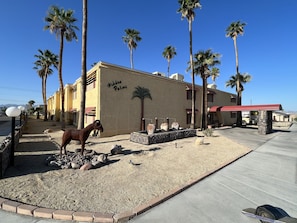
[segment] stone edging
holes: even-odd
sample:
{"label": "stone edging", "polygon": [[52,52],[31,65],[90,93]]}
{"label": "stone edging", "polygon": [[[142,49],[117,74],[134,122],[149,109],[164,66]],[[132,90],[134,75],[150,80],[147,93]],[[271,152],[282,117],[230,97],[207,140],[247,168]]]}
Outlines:
{"label": "stone edging", "polygon": [[98,212],[86,212],[78,211],[60,210],[48,208],[39,207],[31,205],[25,204],[15,201],[0,197],[0,207],[2,210],[33,217],[45,218],[59,220],[70,220],[87,222],[108,223],[123,223],[128,221],[134,217],[141,214],[154,207],[162,203],[180,193],[202,180],[220,170],[239,159],[252,152],[252,149],[222,164],[215,169],[207,172],[202,175],[198,178],[188,183],[181,187],[175,189],[159,197],[152,199],[148,203],[138,206],[132,210],[121,213],[115,214],[106,214]]}

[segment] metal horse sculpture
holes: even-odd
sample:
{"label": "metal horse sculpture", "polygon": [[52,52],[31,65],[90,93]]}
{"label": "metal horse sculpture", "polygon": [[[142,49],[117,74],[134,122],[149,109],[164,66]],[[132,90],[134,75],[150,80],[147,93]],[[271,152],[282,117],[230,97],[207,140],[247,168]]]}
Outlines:
{"label": "metal horse sculpture", "polygon": [[81,155],[83,155],[85,147],[85,143],[89,136],[91,132],[91,131],[96,130],[103,132],[103,127],[100,121],[101,120],[97,120],[90,124],[84,128],[79,130],[75,129],[68,129],[64,131],[62,138],[62,143],[60,149],[60,156],[62,156],[62,148],[64,148],[64,152],[65,156],[67,154],[66,150],[66,146],[70,143],[71,140],[75,140],[80,141],[81,145]]}

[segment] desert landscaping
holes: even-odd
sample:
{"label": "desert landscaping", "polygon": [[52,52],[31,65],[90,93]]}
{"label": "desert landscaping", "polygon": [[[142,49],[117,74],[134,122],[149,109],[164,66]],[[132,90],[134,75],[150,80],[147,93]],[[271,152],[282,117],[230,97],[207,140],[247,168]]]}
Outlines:
{"label": "desert landscaping", "polygon": [[[63,132],[60,128],[60,124],[53,121],[44,122],[43,120],[29,119],[23,130],[23,133],[15,153],[15,165],[8,168],[4,177],[0,182],[0,196],[9,199],[36,206],[63,210],[82,211],[91,211],[105,213],[121,213],[145,204],[156,198],[163,196],[197,181],[202,177],[250,151],[250,149],[222,136],[214,130],[213,137],[203,137],[203,132],[198,132],[196,137],[192,137],[159,144],[144,145],[129,141],[129,134],[110,137],[90,136],[87,141],[86,150],[107,155],[108,162],[98,167],[85,170],[71,168],[63,169],[52,166],[48,166],[46,161],[50,156],[59,154],[61,141]],[[67,151],[74,152],[80,148],[79,144],[73,141],[67,147]],[[122,152],[111,156],[111,149],[116,146],[121,146]]]}

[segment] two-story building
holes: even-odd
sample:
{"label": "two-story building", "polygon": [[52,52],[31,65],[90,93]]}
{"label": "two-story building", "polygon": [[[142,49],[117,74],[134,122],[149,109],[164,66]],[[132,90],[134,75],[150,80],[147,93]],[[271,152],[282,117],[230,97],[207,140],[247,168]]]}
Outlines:
{"label": "two-story building", "polygon": [[[146,124],[150,123],[154,123],[157,117],[159,125],[168,118],[170,123],[174,121],[178,122],[182,128],[189,128],[191,119],[191,83],[184,82],[182,74],[173,74],[169,78],[157,72],[151,73],[141,71],[127,68],[104,62],[99,62],[87,72],[87,83],[85,113],[85,126],[97,119],[102,121],[104,128],[104,132],[101,136],[109,136],[121,134],[126,134],[140,130],[141,114],[141,100],[138,98],[132,98],[133,93],[138,86],[148,89],[152,99],[146,98],[144,101],[144,116]],[[65,122],[76,125],[78,120],[81,98],[81,78],[78,78],[75,83],[65,85]],[[213,87],[208,89],[208,107],[217,106],[236,105],[236,95],[216,89],[217,88]],[[236,122],[236,112],[227,112],[223,113],[209,113],[208,117],[211,124],[222,125],[230,125]],[[61,104],[59,91],[58,91],[48,99],[48,114],[56,120],[60,119]],[[196,118],[195,123],[197,127],[201,126],[202,96],[202,86],[195,85],[195,106]]]}

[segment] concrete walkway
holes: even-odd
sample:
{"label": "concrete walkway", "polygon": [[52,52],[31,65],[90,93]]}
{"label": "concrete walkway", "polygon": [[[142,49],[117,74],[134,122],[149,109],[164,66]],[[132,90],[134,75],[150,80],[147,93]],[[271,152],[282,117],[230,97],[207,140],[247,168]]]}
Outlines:
{"label": "concrete walkway", "polygon": [[[297,126],[296,124],[286,131],[279,131],[268,135],[262,136],[257,133],[257,129],[241,128],[233,128],[216,130],[222,134],[250,148],[254,149],[254,151],[233,163],[165,202],[130,220],[129,223],[152,223],[150,222],[174,223],[221,222],[231,223],[236,222],[247,223],[260,222],[254,219],[249,218],[240,213],[242,209],[250,207],[254,208],[263,204],[269,204],[280,207],[293,217],[297,217]],[[1,222],[44,223],[74,222],[72,221],[63,221],[48,219],[42,219],[20,215],[0,210],[0,216]]]}
{"label": "concrete walkway", "polygon": [[295,123],[288,131],[278,132],[262,137],[257,134],[257,129],[251,130],[252,129],[237,128],[226,130],[220,130],[221,133],[243,144],[247,144],[251,147],[257,147],[254,151],[223,169],[162,204],[129,221],[132,223],[147,223],[151,222],[174,223],[185,222],[189,223],[206,222],[211,223],[224,222],[229,223],[238,222],[245,223],[260,222],[242,214],[241,210],[249,207],[254,208],[260,205],[268,204],[282,208],[292,217],[297,217],[297,126]]}

